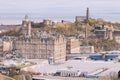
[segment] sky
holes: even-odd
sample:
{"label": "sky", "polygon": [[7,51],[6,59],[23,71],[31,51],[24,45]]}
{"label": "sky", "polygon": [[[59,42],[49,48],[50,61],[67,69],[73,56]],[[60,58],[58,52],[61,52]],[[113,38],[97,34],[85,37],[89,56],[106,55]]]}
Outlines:
{"label": "sky", "polygon": [[36,19],[41,18],[41,19],[45,18],[56,19],[72,19],[76,16],[80,16],[85,15],[86,8],[89,7],[90,9],[90,16],[94,18],[103,18],[107,20],[114,21],[119,21],[120,13],[120,0],[0,0],[0,21],[4,20],[13,19],[17,19],[21,20],[25,14],[27,14],[29,15],[31,19]]}

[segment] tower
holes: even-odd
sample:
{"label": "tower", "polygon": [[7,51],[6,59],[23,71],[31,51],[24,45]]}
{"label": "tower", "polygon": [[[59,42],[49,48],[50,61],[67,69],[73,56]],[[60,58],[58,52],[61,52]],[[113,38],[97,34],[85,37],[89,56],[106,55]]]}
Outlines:
{"label": "tower", "polygon": [[89,9],[88,7],[86,13],[86,17],[85,24],[86,22],[85,31],[85,37],[86,45],[88,45],[87,34],[88,34],[87,31],[88,24],[89,18]]}
{"label": "tower", "polygon": [[113,27],[111,24],[109,32],[109,39],[112,40],[113,40],[113,30],[114,32]]}
{"label": "tower", "polygon": [[22,34],[25,35],[31,36],[31,23],[28,18],[28,15],[25,15],[25,17],[23,21],[22,22]]}
{"label": "tower", "polygon": [[89,17],[89,8],[87,8],[86,15],[86,23],[88,23]]}

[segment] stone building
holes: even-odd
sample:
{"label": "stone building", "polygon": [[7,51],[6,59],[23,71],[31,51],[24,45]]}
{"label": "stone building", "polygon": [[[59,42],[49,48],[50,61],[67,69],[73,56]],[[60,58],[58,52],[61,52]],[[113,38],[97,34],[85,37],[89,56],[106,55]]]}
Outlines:
{"label": "stone building", "polygon": [[[23,31],[21,31],[23,35],[19,37],[15,40],[13,45],[16,52],[17,53],[26,58],[31,59],[46,59],[51,60],[57,63],[57,62],[61,62],[66,60],[66,40],[63,35],[57,34],[58,33],[54,34],[50,32],[36,32],[32,33],[31,30],[31,23],[28,19],[28,16],[26,15],[24,20],[22,22],[22,27],[21,25],[22,30]],[[47,25],[52,25],[52,21],[46,20],[44,20],[44,24]]]}
{"label": "stone building", "polygon": [[78,22],[83,22],[83,24],[86,20],[86,16],[76,16],[75,20],[76,24]]}
{"label": "stone building", "polygon": [[55,27],[56,23],[53,21],[48,19],[44,19],[43,22],[43,26],[46,27],[51,27],[55,28],[56,26]]}
{"label": "stone building", "polygon": [[69,54],[76,53],[80,53],[80,43],[79,39],[78,39],[74,37],[69,37],[67,38],[66,49],[67,50],[66,53]]}
{"label": "stone building", "polygon": [[13,49],[13,41],[14,37],[9,37],[11,36],[7,37],[9,36],[6,36],[2,37],[2,51],[5,52],[12,51]]}
{"label": "stone building", "polygon": [[95,36],[100,39],[107,39],[114,40],[112,39],[116,40],[116,42],[120,43],[120,30],[117,30],[112,27],[114,26],[103,26],[101,27],[95,27],[94,32]]}
{"label": "stone building", "polygon": [[90,20],[89,15],[89,8],[87,8],[86,12],[86,16],[76,16],[75,19],[76,24],[77,23],[81,22],[84,23],[88,23],[89,18]]}
{"label": "stone building", "polygon": [[3,52],[6,51],[11,51],[12,49],[12,41],[3,41]]}
{"label": "stone building", "polygon": [[29,36],[25,36],[20,38],[15,41],[16,52],[22,55],[23,57],[31,59],[53,59],[53,61],[57,63],[60,62],[65,61],[66,59],[66,39],[64,38],[65,37],[57,34],[51,34],[46,32],[42,32],[40,33],[35,34],[30,37]]}
{"label": "stone building", "polygon": [[49,20],[45,19],[44,21],[43,19],[43,24],[46,25],[52,25],[52,20]]}
{"label": "stone building", "polygon": [[86,53],[94,53],[94,46],[80,46],[80,53],[84,54],[83,53],[85,54]]}
{"label": "stone building", "polygon": [[24,20],[22,22],[22,33],[23,35],[27,35],[31,36],[31,20],[30,22],[27,15],[26,15]]}
{"label": "stone building", "polygon": [[120,43],[120,30],[114,30],[113,34],[113,38],[119,43]]}

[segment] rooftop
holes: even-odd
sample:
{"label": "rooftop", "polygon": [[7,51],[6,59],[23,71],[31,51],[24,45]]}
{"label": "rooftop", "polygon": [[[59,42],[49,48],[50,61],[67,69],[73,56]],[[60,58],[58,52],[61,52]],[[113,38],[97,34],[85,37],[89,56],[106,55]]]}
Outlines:
{"label": "rooftop", "polygon": [[[120,70],[120,64],[119,62],[111,61],[93,61],[87,60],[89,61],[85,60],[69,60],[61,64],[57,64],[51,65],[50,64],[44,65],[37,65],[30,67],[24,68],[23,70],[27,71],[31,70],[29,71],[44,73],[49,73],[47,74],[51,73],[55,73],[60,70],[67,70],[74,71],[87,72],[88,75],[104,76],[108,75],[110,72],[119,72]],[[101,69],[105,69],[105,70],[99,73],[96,72]]]}

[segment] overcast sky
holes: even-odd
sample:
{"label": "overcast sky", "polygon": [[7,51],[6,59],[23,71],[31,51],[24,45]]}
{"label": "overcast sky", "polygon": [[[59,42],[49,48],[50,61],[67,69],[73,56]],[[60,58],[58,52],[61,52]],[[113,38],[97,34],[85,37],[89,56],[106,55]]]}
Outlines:
{"label": "overcast sky", "polygon": [[[27,14],[38,17],[54,17],[59,18],[64,17],[68,18],[66,17],[72,17],[78,15],[85,15],[86,8],[88,7],[90,8],[90,12],[92,17],[102,18],[109,19],[111,16],[111,18],[115,18],[115,19],[119,17],[120,17],[120,0],[0,0],[0,17],[1,17],[6,14],[11,16],[12,14],[12,18],[17,17],[18,17],[19,14]],[[112,13],[112,17],[111,15]]]}
{"label": "overcast sky", "polygon": [[13,13],[14,12],[23,12],[28,13],[26,12],[30,13],[28,12],[32,13],[37,12],[45,13],[43,12],[59,12],[64,11],[64,13],[68,12],[66,11],[71,12],[71,10],[74,11],[78,11],[82,10],[81,11],[85,9],[86,7],[90,7],[92,11],[93,10],[109,10],[113,9],[118,10],[120,8],[119,4],[120,6],[120,0],[0,0],[0,11],[4,13],[7,12]]}

